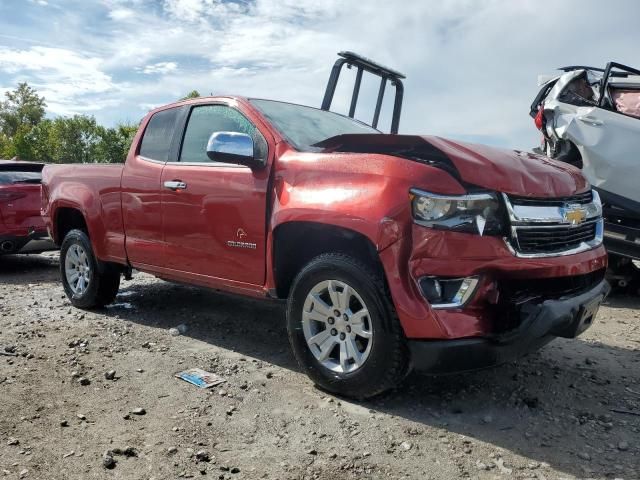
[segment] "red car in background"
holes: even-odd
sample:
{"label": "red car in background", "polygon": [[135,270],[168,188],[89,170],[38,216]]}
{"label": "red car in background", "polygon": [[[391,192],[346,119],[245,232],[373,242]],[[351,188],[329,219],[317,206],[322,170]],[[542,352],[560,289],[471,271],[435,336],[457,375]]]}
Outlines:
{"label": "red car in background", "polygon": [[13,161],[0,161],[0,254],[27,253],[36,253],[55,248],[48,238],[46,227],[40,213],[41,199],[41,174],[44,164],[40,163]]}

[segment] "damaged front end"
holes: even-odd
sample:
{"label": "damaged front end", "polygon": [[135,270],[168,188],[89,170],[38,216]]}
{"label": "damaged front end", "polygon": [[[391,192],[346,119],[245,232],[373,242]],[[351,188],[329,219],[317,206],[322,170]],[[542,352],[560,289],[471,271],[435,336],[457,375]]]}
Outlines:
{"label": "damaged front end", "polygon": [[410,345],[414,366],[419,370],[435,373],[480,368],[515,358],[559,336],[574,338],[590,326],[600,303],[610,289],[604,278],[606,258],[603,246],[602,208],[598,193],[590,189],[583,176],[574,168],[539,156],[450,141],[436,137],[370,135],[345,135],[324,141],[319,146],[328,151],[385,154],[445,170],[461,184],[467,193],[452,195],[431,192],[417,185],[408,191],[412,221],[411,232],[380,252],[394,302]]}

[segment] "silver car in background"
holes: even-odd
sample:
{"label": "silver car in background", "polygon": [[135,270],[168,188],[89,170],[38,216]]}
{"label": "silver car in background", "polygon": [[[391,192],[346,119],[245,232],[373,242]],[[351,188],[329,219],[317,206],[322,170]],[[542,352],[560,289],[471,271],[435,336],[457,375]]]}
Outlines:
{"label": "silver car in background", "polygon": [[530,113],[542,135],[542,144],[538,150],[550,157],[577,166],[599,193],[604,205],[605,229],[605,244],[610,254],[610,264],[614,273],[614,281],[620,286],[625,287],[633,277],[638,277],[637,262],[640,258],[640,70],[610,61],[604,69],[584,66],[572,66],[560,68],[561,74],[545,78],[540,83],[541,87],[531,106]]}

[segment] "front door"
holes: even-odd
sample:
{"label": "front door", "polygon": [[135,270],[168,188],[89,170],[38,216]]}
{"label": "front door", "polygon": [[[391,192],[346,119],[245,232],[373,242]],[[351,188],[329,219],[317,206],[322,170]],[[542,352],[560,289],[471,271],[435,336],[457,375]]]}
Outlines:
{"label": "front door", "polygon": [[581,123],[580,130],[584,138],[583,171],[594,187],[635,201],[640,203],[640,192],[637,175],[634,174],[640,165],[640,119],[614,111],[598,107],[581,107],[577,120]]}
{"label": "front door", "polygon": [[215,162],[207,157],[206,148],[209,137],[214,132],[234,132],[247,133],[253,137],[256,154],[267,160],[268,148],[264,135],[239,111],[227,105],[211,104],[192,107],[186,126],[177,162],[168,162],[162,173],[162,215],[163,235],[166,247],[164,265],[184,278],[221,279],[262,286],[265,282],[266,218],[266,201],[269,171],[268,167],[253,170],[244,166]]}

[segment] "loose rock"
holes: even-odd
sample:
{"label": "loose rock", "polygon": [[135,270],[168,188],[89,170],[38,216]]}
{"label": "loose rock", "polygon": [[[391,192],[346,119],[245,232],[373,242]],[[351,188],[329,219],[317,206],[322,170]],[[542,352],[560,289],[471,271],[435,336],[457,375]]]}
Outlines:
{"label": "loose rock", "polygon": [[195,454],[195,458],[197,462],[210,462],[211,458],[210,459],[210,454],[205,450],[200,450]]}
{"label": "loose rock", "polygon": [[103,467],[107,469],[111,469],[115,468],[117,462],[116,461],[110,453],[104,453],[102,461]]}

